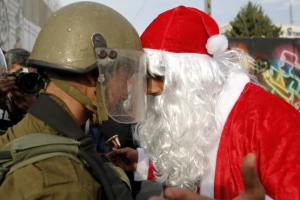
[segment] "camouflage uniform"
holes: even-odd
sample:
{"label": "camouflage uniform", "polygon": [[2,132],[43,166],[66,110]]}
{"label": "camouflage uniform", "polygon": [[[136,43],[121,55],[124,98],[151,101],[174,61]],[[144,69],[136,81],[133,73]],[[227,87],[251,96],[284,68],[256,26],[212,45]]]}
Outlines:
{"label": "camouflage uniform", "polygon": [[[100,195],[101,187],[97,181],[92,177],[83,164],[67,157],[61,156],[57,156],[40,161],[26,166],[15,171],[6,177],[0,188],[0,199],[11,200],[23,200],[44,199],[42,200],[53,199],[63,200],[70,199],[89,199],[94,200]],[[32,133],[50,133],[60,135],[55,129],[28,113],[23,120],[13,127],[8,129],[5,135],[0,136],[0,147],[2,147],[6,144],[15,139]],[[70,113],[66,105],[59,99],[53,96],[52,96],[56,101],[61,106]]]}

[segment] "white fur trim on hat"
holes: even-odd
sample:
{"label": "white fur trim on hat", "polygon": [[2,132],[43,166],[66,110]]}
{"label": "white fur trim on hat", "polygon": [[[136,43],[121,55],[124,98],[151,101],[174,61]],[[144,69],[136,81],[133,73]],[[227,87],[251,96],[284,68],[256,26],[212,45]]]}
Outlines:
{"label": "white fur trim on hat", "polygon": [[207,42],[206,47],[207,50],[209,54],[213,55],[223,53],[228,47],[228,40],[225,35],[219,34],[220,35],[215,35],[210,37]]}

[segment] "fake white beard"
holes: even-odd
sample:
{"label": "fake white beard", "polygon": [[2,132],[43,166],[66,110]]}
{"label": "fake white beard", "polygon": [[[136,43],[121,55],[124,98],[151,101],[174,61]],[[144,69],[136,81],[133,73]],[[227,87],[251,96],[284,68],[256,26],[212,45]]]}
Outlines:
{"label": "fake white beard", "polygon": [[[178,186],[192,191],[196,191],[197,187],[210,168],[210,164],[207,157],[207,153],[210,149],[213,142],[217,140],[221,132],[219,123],[215,117],[217,100],[222,93],[223,88],[226,86],[226,80],[230,70],[236,70],[241,67],[227,66],[223,63],[219,63],[209,56],[196,54],[180,54],[158,51],[145,52],[149,54],[159,54],[154,56],[149,57],[154,59],[149,61],[150,67],[148,69],[156,74],[165,76],[163,93],[158,96],[148,96],[148,109],[147,120],[137,125],[134,129],[134,138],[149,157],[157,171],[156,180],[169,186]],[[156,68],[159,59],[164,71]]]}
{"label": "fake white beard", "polygon": [[[214,117],[216,101],[216,90],[220,90],[221,79],[215,77],[220,77],[216,63],[213,63],[210,57],[198,54],[195,60],[194,55],[187,55],[183,58],[184,62],[179,61],[176,54],[167,54],[166,61],[170,67],[165,67],[165,74],[164,89],[162,94],[156,97],[152,96],[148,96],[148,112],[146,121],[138,125],[134,136],[150,158],[154,166],[157,171],[156,178],[158,182],[163,182],[167,185],[178,186],[195,191],[196,187],[209,168],[209,163],[207,157],[207,152],[218,134]],[[207,66],[214,65],[210,68],[200,66]],[[199,60],[199,56],[204,57]],[[184,67],[181,63],[185,63]]]}

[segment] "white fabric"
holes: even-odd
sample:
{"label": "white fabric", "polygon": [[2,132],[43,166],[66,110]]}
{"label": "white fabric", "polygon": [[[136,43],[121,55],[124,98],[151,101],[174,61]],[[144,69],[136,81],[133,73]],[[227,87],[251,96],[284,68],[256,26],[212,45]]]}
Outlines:
{"label": "white fabric", "polygon": [[206,47],[207,50],[209,54],[213,55],[217,54],[224,53],[224,52],[228,47],[228,40],[226,36],[221,34],[217,35],[215,35],[210,37],[207,42]]}
{"label": "white fabric", "polygon": [[147,180],[148,175],[149,163],[149,159],[147,155],[145,154],[143,149],[139,148],[137,148],[138,154],[138,163],[136,171],[134,171],[134,180],[137,181]]}
{"label": "white fabric", "polygon": [[[216,115],[217,120],[220,122],[222,127],[218,127],[218,128],[221,132],[223,128],[227,118],[231,110],[239,97],[245,86],[250,80],[249,79],[245,74],[236,74],[232,73],[228,78],[228,84],[224,91],[223,95],[220,98],[217,104]],[[208,174],[204,177],[201,183],[200,190],[201,195],[207,196],[210,197],[214,197],[214,183],[216,163],[216,159],[220,138],[216,141],[216,142],[214,146],[211,151],[208,152],[208,157],[210,161],[210,165],[211,169]]]}

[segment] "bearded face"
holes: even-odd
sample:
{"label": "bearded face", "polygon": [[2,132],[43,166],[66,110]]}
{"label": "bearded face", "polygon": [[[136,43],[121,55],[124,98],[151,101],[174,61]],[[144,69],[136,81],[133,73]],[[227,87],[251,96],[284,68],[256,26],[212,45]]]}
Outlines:
{"label": "bearded face", "polygon": [[[157,172],[156,177],[157,181],[166,183],[169,186],[178,186],[195,191],[197,186],[208,171],[210,165],[208,161],[207,154],[219,133],[217,130],[217,122],[215,119],[215,110],[218,97],[221,90],[223,81],[219,67],[215,61],[209,56],[196,54],[178,54],[166,52],[160,52],[160,58],[155,57],[150,63],[149,71],[151,75],[164,76],[164,82],[163,91],[161,95],[154,96],[148,95],[148,109],[147,120],[141,123],[136,126],[134,136],[151,160]],[[159,66],[157,63],[159,59]]]}

